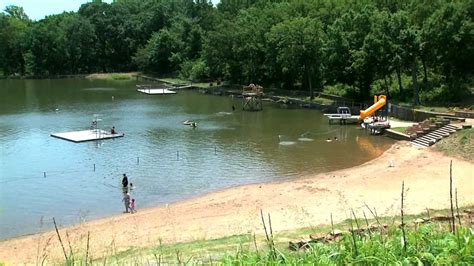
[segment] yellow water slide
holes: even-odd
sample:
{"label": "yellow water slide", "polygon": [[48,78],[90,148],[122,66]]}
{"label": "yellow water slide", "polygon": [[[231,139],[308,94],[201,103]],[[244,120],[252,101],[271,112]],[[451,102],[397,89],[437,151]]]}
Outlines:
{"label": "yellow water slide", "polygon": [[378,96],[374,96],[374,104],[365,110],[361,110],[360,113],[359,119],[362,120],[371,115],[378,110],[384,106],[386,105],[387,99],[385,95],[380,95],[377,97]]}

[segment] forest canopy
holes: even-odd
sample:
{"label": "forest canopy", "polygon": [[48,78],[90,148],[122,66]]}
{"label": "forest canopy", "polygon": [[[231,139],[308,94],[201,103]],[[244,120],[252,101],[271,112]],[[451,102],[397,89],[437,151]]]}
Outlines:
{"label": "forest canopy", "polygon": [[474,46],[474,25],[473,21],[474,1],[423,0],[222,0],[215,6],[208,0],[117,0],[110,4],[96,0],[82,5],[77,11],[48,16],[38,21],[31,21],[20,6],[8,6],[0,15],[0,75],[46,77],[54,75],[128,71],[137,70],[158,75],[173,75],[188,80],[225,80],[238,84],[258,83],[280,88],[324,91],[363,99],[370,98],[370,94],[382,92],[403,101],[410,101],[416,105],[423,101],[454,101],[472,93]]}

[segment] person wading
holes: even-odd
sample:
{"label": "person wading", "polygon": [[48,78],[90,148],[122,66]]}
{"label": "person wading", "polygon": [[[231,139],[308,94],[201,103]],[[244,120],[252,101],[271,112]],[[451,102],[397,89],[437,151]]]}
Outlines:
{"label": "person wading", "polygon": [[122,182],[123,188],[127,188],[128,186],[128,178],[126,174],[123,174],[123,177]]}
{"label": "person wading", "polygon": [[124,204],[125,208],[125,212],[123,213],[129,213],[130,203],[130,197],[129,193],[124,193],[123,196],[123,200],[122,200]]}

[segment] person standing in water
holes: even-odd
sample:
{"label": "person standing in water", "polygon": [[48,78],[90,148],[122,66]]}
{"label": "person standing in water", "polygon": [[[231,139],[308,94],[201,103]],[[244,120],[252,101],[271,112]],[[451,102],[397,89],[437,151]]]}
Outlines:
{"label": "person standing in water", "polygon": [[130,213],[135,213],[136,211],[135,204],[135,200],[136,199],[132,198],[130,204]]}
{"label": "person standing in water", "polygon": [[128,178],[126,174],[123,174],[122,182],[123,188],[127,188],[128,186]]}
{"label": "person standing in water", "polygon": [[130,196],[128,192],[124,192],[123,196],[123,200],[122,200],[124,204],[125,208],[125,212],[123,213],[129,213],[130,203]]}

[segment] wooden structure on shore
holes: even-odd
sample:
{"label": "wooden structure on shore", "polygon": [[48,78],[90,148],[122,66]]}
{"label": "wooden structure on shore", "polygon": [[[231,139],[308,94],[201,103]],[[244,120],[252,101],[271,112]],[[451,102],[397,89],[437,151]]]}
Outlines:
{"label": "wooden structure on shore", "polygon": [[259,111],[263,110],[262,100],[263,94],[263,87],[253,84],[248,85],[250,86],[244,86],[242,91],[243,105],[242,109],[245,111]]}

